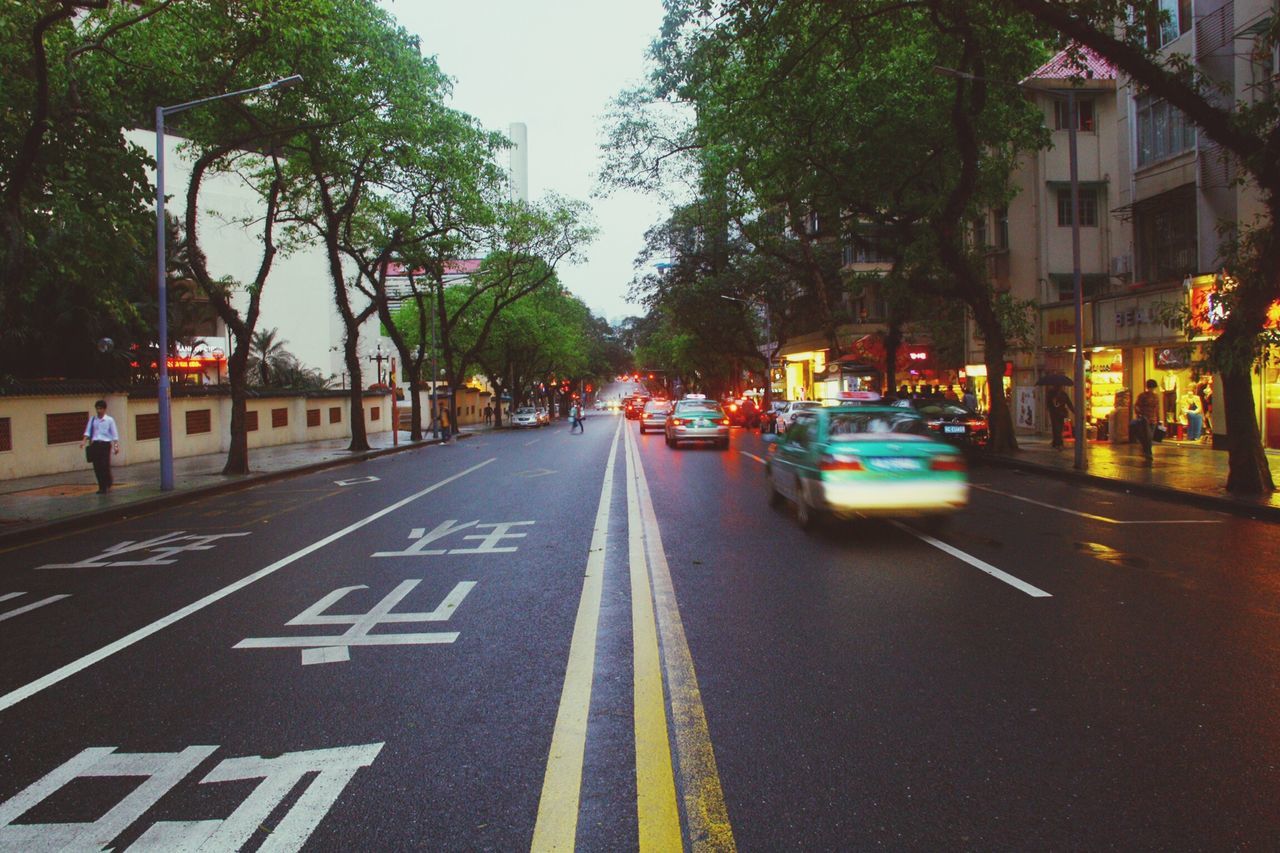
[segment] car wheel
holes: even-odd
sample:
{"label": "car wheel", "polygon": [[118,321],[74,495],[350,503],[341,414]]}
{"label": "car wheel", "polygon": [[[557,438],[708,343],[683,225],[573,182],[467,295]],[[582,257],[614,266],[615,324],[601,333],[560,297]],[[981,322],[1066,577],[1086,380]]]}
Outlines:
{"label": "car wheel", "polygon": [[645,427],[642,424],[639,429],[639,433],[642,434],[642,435],[646,433]]}
{"label": "car wheel", "polygon": [[671,448],[676,447],[676,443],[670,436],[666,436],[665,441],[666,445]]}
{"label": "car wheel", "polygon": [[773,481],[771,468],[766,468],[765,473],[765,479],[768,501],[769,506],[776,508],[781,506],[784,501],[784,497],[777,489]]}

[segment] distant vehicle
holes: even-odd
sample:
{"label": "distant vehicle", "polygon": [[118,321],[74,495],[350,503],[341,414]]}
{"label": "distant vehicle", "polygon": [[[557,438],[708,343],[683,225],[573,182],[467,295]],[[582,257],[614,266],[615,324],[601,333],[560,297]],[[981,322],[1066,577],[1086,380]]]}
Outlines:
{"label": "distant vehicle", "polygon": [[851,405],[800,410],[784,434],[764,438],[773,447],[765,469],[766,489],[772,506],[786,499],[795,503],[798,523],[807,528],[825,515],[844,517],[859,515],[902,517],[923,517],[936,527],[968,503],[969,482],[965,460],[955,447],[933,438],[923,417],[910,407]]}
{"label": "distant vehicle", "polygon": [[647,402],[644,406],[639,419],[639,430],[642,435],[651,429],[661,431],[665,429],[666,421],[673,408],[673,402],[666,400],[655,399]]}
{"label": "distant vehicle", "polygon": [[627,419],[637,419],[643,409],[644,404],[648,401],[649,397],[643,395],[638,394],[628,397],[624,402],[624,413]]}
{"label": "distant vehicle", "polygon": [[604,401],[598,399],[594,401],[592,408],[596,411],[601,411],[605,410],[606,406]]}
{"label": "distant vehicle", "polygon": [[541,422],[538,415],[538,410],[533,407],[520,407],[515,410],[511,417],[511,425],[516,428],[535,427],[540,426]]}
{"label": "distant vehicle", "polygon": [[535,410],[538,423],[538,425],[549,425],[551,421],[549,410],[543,407],[539,407]]}
{"label": "distant vehicle", "polygon": [[921,414],[925,420],[929,430],[939,438],[961,446],[985,446],[989,437],[989,426],[986,417],[955,403],[924,400],[902,399],[895,402],[893,406],[913,409]]}
{"label": "distant vehicle", "polygon": [[727,400],[723,407],[732,425],[754,428],[759,426],[761,414],[758,406],[754,400],[746,397]]}
{"label": "distant vehicle", "polygon": [[683,441],[711,441],[722,450],[729,447],[729,420],[718,403],[707,399],[702,395],[690,395],[675,404],[672,412],[666,419],[664,432],[667,446],[675,448]]}
{"label": "distant vehicle", "polygon": [[822,408],[822,404],[816,401],[799,400],[801,401],[790,401],[784,404],[778,412],[776,424],[777,432],[782,433],[790,424],[797,412]]}

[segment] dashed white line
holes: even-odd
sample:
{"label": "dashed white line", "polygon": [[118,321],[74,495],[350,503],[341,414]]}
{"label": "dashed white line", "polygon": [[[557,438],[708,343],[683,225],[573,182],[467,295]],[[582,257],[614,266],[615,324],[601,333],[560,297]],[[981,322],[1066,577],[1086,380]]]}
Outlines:
{"label": "dashed white line", "polygon": [[1052,595],[1005,572],[979,559],[935,538],[914,529],[907,525],[893,520],[893,525],[944,552],[1033,597],[1042,598],[1052,597]]}
{"label": "dashed white line", "polygon": [[984,485],[972,484],[972,488],[978,489],[1005,497],[1084,518],[1110,524],[1120,525],[1135,524],[1210,524],[1223,523],[1218,519],[1166,519],[1144,520],[1121,520],[1067,508],[1003,491]]}

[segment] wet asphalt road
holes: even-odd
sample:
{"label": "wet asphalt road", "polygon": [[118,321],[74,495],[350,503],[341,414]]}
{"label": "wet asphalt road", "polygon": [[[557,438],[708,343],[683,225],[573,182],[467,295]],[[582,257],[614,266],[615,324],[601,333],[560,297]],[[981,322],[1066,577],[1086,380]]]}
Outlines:
{"label": "wet asphalt road", "polygon": [[0,850],[119,849],[513,850],[557,845],[599,850],[737,846],[742,849],[1274,849],[1280,845],[1280,542],[1276,526],[998,469],[974,469],[972,505],[935,539],[887,521],[826,525],[809,534],[764,499],[760,437],[735,430],[730,450],[671,449],[618,416],[592,413],[581,436],[564,426],[493,434],[273,483],[0,553]]}

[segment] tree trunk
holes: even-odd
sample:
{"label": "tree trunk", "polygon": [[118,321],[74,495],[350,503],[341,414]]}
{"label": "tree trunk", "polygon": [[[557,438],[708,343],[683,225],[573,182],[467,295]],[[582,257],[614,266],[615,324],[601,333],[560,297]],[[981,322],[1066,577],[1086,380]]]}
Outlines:
{"label": "tree trunk", "polygon": [[1252,369],[1247,363],[1234,362],[1221,372],[1224,387],[1222,397],[1226,423],[1229,469],[1226,487],[1230,493],[1242,496],[1260,496],[1275,492],[1275,485],[1262,442],[1256,416]]}
{"label": "tree trunk", "polygon": [[247,365],[250,347],[248,336],[236,335],[236,344],[228,361],[228,380],[230,385],[232,405],[230,427],[230,443],[226,460],[222,473],[226,475],[245,475],[250,473],[247,436]]}
{"label": "tree trunk", "polygon": [[414,371],[410,375],[409,386],[411,398],[411,429],[410,440],[416,442],[421,441],[423,437],[422,426],[422,414],[420,398],[420,392],[422,385],[418,372]]}
{"label": "tree trunk", "polygon": [[348,451],[366,451],[371,448],[368,441],[363,409],[363,382],[358,349],[358,338],[348,332],[344,346],[344,356],[351,379],[350,413],[351,429],[351,438]]}
{"label": "tree trunk", "polygon": [[896,365],[897,355],[902,339],[902,330],[901,323],[894,319],[889,322],[887,331],[884,337],[883,345],[885,356],[885,372],[884,385],[886,394],[896,394],[897,388]]}

